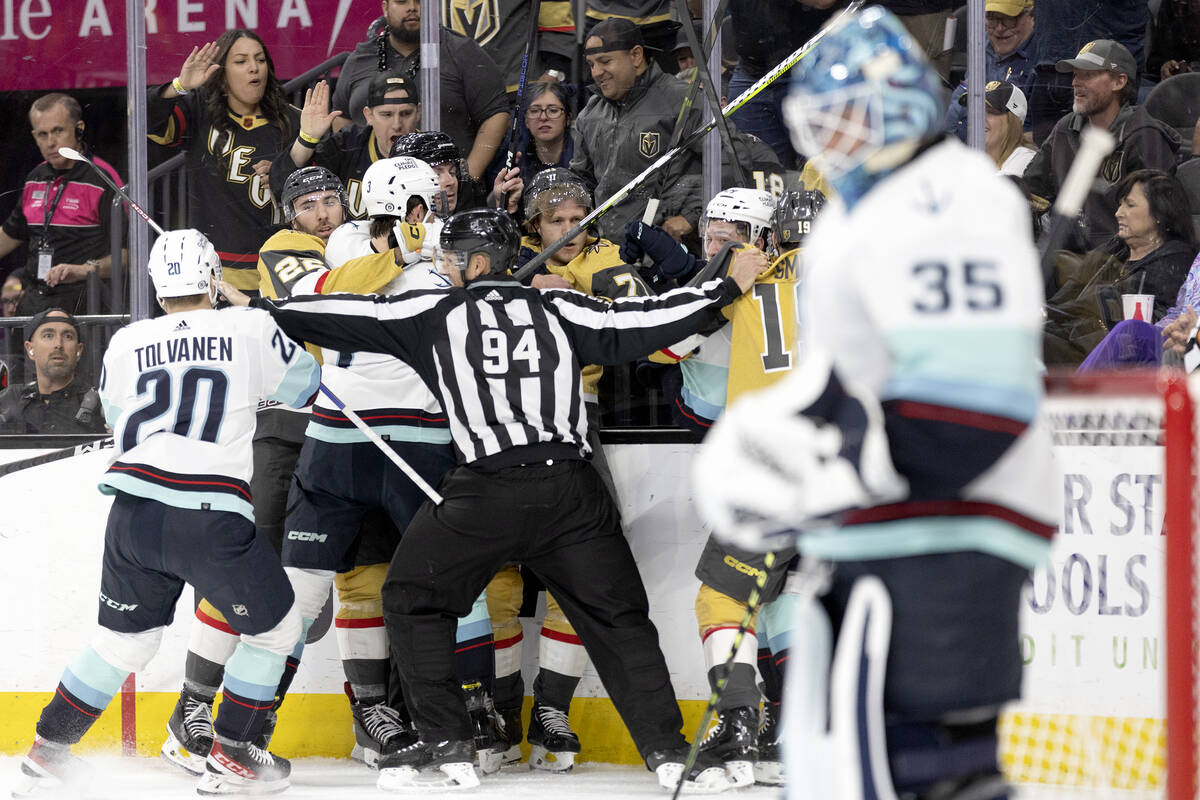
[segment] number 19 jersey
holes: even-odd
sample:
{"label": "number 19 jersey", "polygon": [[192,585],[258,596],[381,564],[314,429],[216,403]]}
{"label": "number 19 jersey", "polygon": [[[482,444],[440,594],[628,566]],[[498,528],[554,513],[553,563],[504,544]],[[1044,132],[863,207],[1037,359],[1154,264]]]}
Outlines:
{"label": "number 19 jersey", "polygon": [[315,359],[280,330],[268,313],[254,309],[202,310],[175,313],[133,324],[117,332],[105,353],[99,391],[107,421],[113,430],[116,455],[98,486],[103,493],[125,492],[181,508],[234,511],[254,520],[249,484],[252,472],[251,444],[259,399],[273,400],[296,408],[310,403],[320,384],[320,368]]}

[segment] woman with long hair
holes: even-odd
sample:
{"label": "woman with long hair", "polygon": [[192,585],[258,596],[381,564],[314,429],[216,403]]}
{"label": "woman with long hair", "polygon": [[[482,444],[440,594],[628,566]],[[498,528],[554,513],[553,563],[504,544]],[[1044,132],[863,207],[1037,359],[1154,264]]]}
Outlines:
{"label": "woman with long hair", "polygon": [[[1200,298],[1200,278],[1192,267],[1198,245],[1186,191],[1176,178],[1160,170],[1140,170],[1130,173],[1118,186],[1117,235],[1107,247],[1087,254],[1080,261],[1074,275],[1048,303],[1047,363],[1074,363],[1055,359],[1054,352],[1063,353],[1063,342],[1085,359],[1080,368],[1091,369],[1119,364],[1154,363],[1160,358],[1164,329]],[[1147,319],[1122,320],[1121,294],[1152,294],[1154,304]]]}
{"label": "woman with long hair", "polygon": [[216,41],[193,49],[184,61],[177,77],[167,84],[150,88],[148,110],[149,139],[164,148],[184,148],[188,181],[187,226],[201,230],[217,248],[226,280],[244,291],[258,291],[257,258],[258,248],[279,226],[269,186],[269,164],[278,153],[289,148],[300,131],[299,110],[289,104],[264,42],[253,30],[237,29],[224,32]]}
{"label": "woman with long hair", "polygon": [[568,167],[573,153],[573,145],[570,129],[572,119],[567,89],[558,81],[537,81],[527,85],[527,97],[523,111],[527,139],[521,164],[521,172],[526,184],[539,172],[550,167]]}
{"label": "woman with long hair", "polygon": [[[985,92],[985,152],[993,160],[1001,174],[1020,177],[1037,151],[1031,134],[1022,128],[1029,108],[1024,93],[1012,83],[1005,81],[992,81],[987,84]],[[967,94],[959,97],[959,104],[966,106]]]}

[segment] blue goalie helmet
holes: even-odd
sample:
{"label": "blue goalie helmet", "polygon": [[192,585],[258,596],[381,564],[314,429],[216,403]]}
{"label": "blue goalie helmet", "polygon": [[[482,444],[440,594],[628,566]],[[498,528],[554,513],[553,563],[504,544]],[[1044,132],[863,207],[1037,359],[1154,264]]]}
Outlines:
{"label": "blue goalie helmet", "polygon": [[901,22],[890,11],[873,5],[857,13],[836,18],[822,40],[792,71],[790,94],[784,101],[784,114],[796,150],[810,158],[848,204],[853,204],[880,178],[907,160],[921,143],[938,135],[945,106],[940,79]]}

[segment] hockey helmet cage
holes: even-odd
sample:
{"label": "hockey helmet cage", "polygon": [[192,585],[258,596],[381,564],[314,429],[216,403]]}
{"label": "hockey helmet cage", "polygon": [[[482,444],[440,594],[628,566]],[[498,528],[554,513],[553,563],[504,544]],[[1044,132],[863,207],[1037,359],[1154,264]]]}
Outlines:
{"label": "hockey helmet cage", "polygon": [[507,273],[514,263],[519,251],[521,235],[518,225],[506,212],[488,208],[479,208],[456,213],[446,219],[440,234],[440,245],[444,254],[456,259],[459,270],[465,270],[474,253],[485,253],[489,256],[490,274],[498,275]]}
{"label": "hockey helmet cage", "polygon": [[464,155],[448,134],[438,131],[420,131],[399,136],[393,144],[389,155],[392,157],[407,156],[418,159],[430,165],[442,163],[451,163],[457,166]]}
{"label": "hockey helmet cage", "polygon": [[745,223],[748,227],[748,243],[752,244],[761,236],[766,237],[765,231],[770,229],[776,203],[772,193],[762,190],[737,187],[721,191],[710,200],[704,214],[704,222],[711,220],[719,220],[737,223]]}
{"label": "hockey helmet cage", "polygon": [[222,275],[220,260],[212,244],[200,231],[193,229],[184,229],[165,232],[156,239],[149,256],[148,270],[158,298],[171,298],[205,294],[215,298],[215,285]]}
{"label": "hockey helmet cage", "polygon": [[792,249],[799,246],[810,231],[811,224],[826,202],[824,194],[818,190],[790,189],[782,194],[778,200],[772,216],[771,228],[781,250]]}
{"label": "hockey helmet cage", "polygon": [[343,208],[345,219],[349,218],[347,198],[343,183],[333,172],[322,166],[309,166],[298,169],[289,175],[284,184],[280,200],[285,219],[290,224],[296,217],[295,203],[298,199],[314,192],[323,191],[336,191]]}
{"label": "hockey helmet cage", "polygon": [[524,216],[527,222],[531,222],[545,210],[555,207],[566,199],[574,200],[586,211],[591,212],[593,205],[592,198],[583,179],[571,170],[560,167],[551,167],[536,173],[525,188]]}
{"label": "hockey helmet cage", "polygon": [[808,56],[791,69],[791,89],[782,107],[796,150],[807,155],[849,204],[855,202],[880,178],[907,160],[923,142],[937,136],[941,128],[945,104],[939,76],[930,66],[922,49],[892,12],[876,5],[835,19]]}
{"label": "hockey helmet cage", "polygon": [[367,216],[372,218],[386,216],[403,218],[416,206],[417,202],[423,203],[427,211],[435,210],[435,198],[439,195],[440,189],[436,172],[425,162],[413,157],[394,157],[377,161],[365,171],[362,180],[362,191]]}

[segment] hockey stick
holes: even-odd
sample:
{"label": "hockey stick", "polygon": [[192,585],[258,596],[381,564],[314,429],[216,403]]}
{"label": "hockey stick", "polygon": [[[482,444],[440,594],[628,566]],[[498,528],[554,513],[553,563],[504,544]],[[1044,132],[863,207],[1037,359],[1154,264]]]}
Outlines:
{"label": "hockey stick", "polygon": [[[513,275],[517,280],[524,281],[531,275],[552,255],[572,240],[598,218],[621,202],[635,189],[642,185],[646,179],[684,150],[688,149],[716,126],[715,118],[695,131],[676,147],[671,148],[569,230],[559,239],[536,255]],[[865,0],[855,0],[836,17],[831,20],[807,42],[784,59],[721,111],[722,116],[727,117],[747,103],[801,60],[812,50],[834,25],[846,15],[856,13]]]}
{"label": "hockey stick", "polygon": [[67,147],[59,147],[59,154],[73,160],[80,161],[90,165],[106,184],[110,187],[140,216],[144,219],[147,223],[157,234],[162,235],[164,231],[131,197],[127,192],[113,181],[109,175],[91,160],[75,149]]}
{"label": "hockey stick", "polygon": [[683,769],[672,796],[672,800],[677,800],[685,780],[695,763],[701,744],[720,698],[727,684],[743,639],[761,604],[761,594],[765,587],[768,572],[775,562],[775,552],[767,552],[764,558],[764,568],[760,570],[755,579],[755,584],[748,597],[746,610],[739,624],[730,648],[730,652],[718,674],[716,685],[709,699],[683,765]]}
{"label": "hockey stick", "polygon": [[346,406],[323,382],[319,388],[349,420],[398,467],[436,505],[440,505],[443,501],[443,497],[427,482],[373,430],[351,409]]}
{"label": "hockey stick", "polygon": [[[721,108],[720,97],[714,86],[708,60],[708,50],[702,47],[695,33],[694,27],[689,23],[684,23],[685,38],[693,51],[693,55],[697,65],[696,79],[698,84],[702,86],[711,108],[715,110]],[[734,169],[735,178],[739,186],[746,185],[746,175],[733,144],[726,117],[723,113],[714,116],[721,143],[728,152]],[[677,13],[684,15],[688,14],[687,0],[675,0]],[[712,21],[713,33],[720,24],[720,18],[716,15]],[[708,41],[708,47],[711,48],[716,36]],[[719,64],[721,56],[719,52],[717,58]]]}
{"label": "hockey stick", "polygon": [[99,438],[89,442],[14,461],[0,465],[0,477],[6,476],[25,469],[53,462],[82,454],[110,448],[116,446],[113,437]]}
{"label": "hockey stick", "polygon": [[[689,81],[688,91],[675,121],[669,147],[673,149],[679,142],[683,133],[684,121],[688,111],[694,103],[695,98],[700,88],[700,70],[696,69]],[[704,45],[704,51],[708,52],[714,45],[720,21],[724,16],[729,0],[720,0],[714,15],[705,34]]]}
{"label": "hockey stick", "polygon": [[[530,57],[539,28],[540,0],[532,0],[530,30],[522,58],[515,108],[512,114],[509,135],[509,145],[507,150],[504,168],[505,174],[512,168],[514,160],[519,127],[523,119],[523,107],[524,95],[527,83],[527,70]],[[500,197],[500,209],[506,209],[508,202],[507,194]]]}
{"label": "hockey stick", "polygon": [[1060,188],[1052,210],[1052,218],[1049,228],[1038,243],[1039,259],[1047,284],[1052,273],[1054,253],[1063,246],[1075,223],[1083,204],[1092,190],[1092,183],[1101,162],[1113,149],[1116,143],[1114,137],[1107,131],[1088,124],[1081,135],[1080,147]]}

